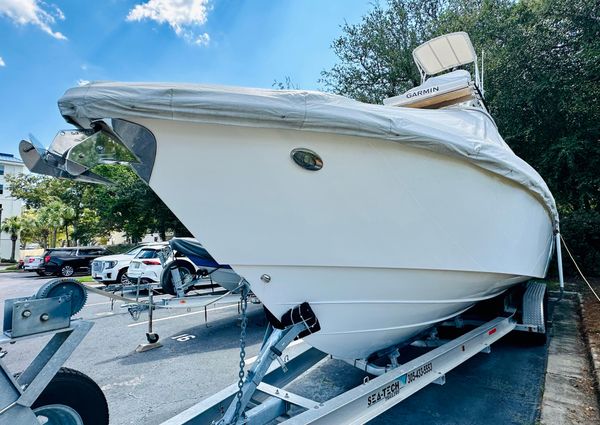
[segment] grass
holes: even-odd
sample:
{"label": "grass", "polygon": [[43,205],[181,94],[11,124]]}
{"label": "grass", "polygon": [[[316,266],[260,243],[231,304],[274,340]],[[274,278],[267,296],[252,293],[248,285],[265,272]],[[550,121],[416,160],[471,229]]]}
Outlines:
{"label": "grass", "polygon": [[0,269],[0,273],[5,273],[10,272],[21,271],[17,268],[18,266],[17,264],[13,264],[1,270]]}
{"label": "grass", "polygon": [[77,280],[81,283],[85,283],[94,282],[96,281],[90,276],[84,276],[82,277],[77,277],[76,280]]}

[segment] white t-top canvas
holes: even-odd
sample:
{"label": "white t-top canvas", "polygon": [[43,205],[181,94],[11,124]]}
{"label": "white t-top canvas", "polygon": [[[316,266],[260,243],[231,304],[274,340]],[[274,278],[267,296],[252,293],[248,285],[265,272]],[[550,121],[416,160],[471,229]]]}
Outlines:
{"label": "white t-top canvas", "polygon": [[428,75],[433,75],[448,69],[467,64],[476,61],[476,54],[468,34],[464,32],[456,32],[435,38],[417,47],[413,52],[414,59],[418,66]]}

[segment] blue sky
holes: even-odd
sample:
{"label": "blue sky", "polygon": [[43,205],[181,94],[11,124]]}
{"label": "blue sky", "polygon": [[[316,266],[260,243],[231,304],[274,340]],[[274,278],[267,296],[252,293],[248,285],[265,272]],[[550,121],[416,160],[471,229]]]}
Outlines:
{"label": "blue sky", "polygon": [[275,80],[284,81],[287,75],[302,89],[319,89],[320,72],[337,62],[329,44],[342,33],[340,27],[344,22],[357,23],[371,7],[371,2],[364,0],[105,0],[98,1],[84,0],[45,1],[35,0],[0,0],[0,152],[17,153],[18,142],[32,133],[44,144],[48,145],[57,130],[68,127],[58,112],[56,102],[66,89],[76,85],[81,80],[162,81],[178,81],[261,87],[270,88]]}

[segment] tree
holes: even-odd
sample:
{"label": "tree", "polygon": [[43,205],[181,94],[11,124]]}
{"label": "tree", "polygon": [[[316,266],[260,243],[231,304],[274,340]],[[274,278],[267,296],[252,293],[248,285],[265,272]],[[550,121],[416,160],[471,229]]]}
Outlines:
{"label": "tree", "polygon": [[600,120],[600,9],[595,0],[540,0],[536,1],[470,0],[434,1],[390,0],[385,7],[377,5],[356,25],[345,24],[342,28],[343,34],[331,44],[339,59],[338,63],[322,73],[322,82],[327,89],[363,101],[379,103],[385,98],[399,94],[420,83],[412,58],[412,50],[419,44],[435,36],[454,31],[467,31],[478,51],[485,49],[486,102],[503,136],[515,153],[531,164],[544,178],[555,196],[561,217],[561,231],[586,270],[593,274],[600,274],[600,146],[598,139]]}
{"label": "tree", "polygon": [[20,234],[21,248],[25,248],[28,244],[32,242],[36,242],[43,246],[44,242],[44,239],[42,235],[42,229],[39,225],[38,221],[37,212],[31,209],[25,209],[21,215],[21,230]]}
{"label": "tree", "polygon": [[164,240],[168,231],[172,231],[179,236],[187,236],[191,234],[158,197],[130,168],[117,165],[101,165],[93,170],[113,181],[112,185],[98,185],[32,175],[16,175],[6,176],[13,196],[23,199],[28,207],[37,209],[37,220],[47,232],[43,244],[55,246],[60,231],[64,231],[66,243],[70,245],[70,239],[84,243],[91,243],[95,238],[106,237],[112,231],[123,231],[132,241],[138,241],[149,232],[158,231]]}
{"label": "tree", "polygon": [[332,43],[331,48],[341,61],[329,70],[323,71],[321,81],[327,89],[368,103],[379,103],[385,98],[394,96],[420,84],[420,77],[412,57],[412,50],[430,37],[433,32],[433,25],[442,10],[444,2],[440,1],[397,0],[388,2],[387,8],[375,3],[373,10],[363,17],[360,24],[346,24],[342,26],[343,35]]}
{"label": "tree", "polygon": [[52,239],[46,243],[47,246],[56,247],[57,239],[57,233],[59,229],[63,226],[63,221],[61,215],[61,210],[63,206],[59,201],[51,201],[48,205],[44,206],[39,209],[39,223],[46,228],[49,229],[49,235],[52,234]]}
{"label": "tree", "polygon": [[14,263],[15,259],[16,242],[18,239],[20,230],[22,225],[20,217],[16,216],[12,216],[5,219],[2,223],[1,227],[2,231],[10,234],[11,236],[12,247],[10,261]]}

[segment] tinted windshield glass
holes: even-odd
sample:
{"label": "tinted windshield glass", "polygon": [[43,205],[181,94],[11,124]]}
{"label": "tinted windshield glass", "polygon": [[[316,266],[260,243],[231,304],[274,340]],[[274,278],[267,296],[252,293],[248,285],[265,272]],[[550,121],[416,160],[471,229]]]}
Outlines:
{"label": "tinted windshield glass", "polygon": [[146,249],[142,249],[136,257],[137,258],[143,258],[141,259],[150,258],[157,258],[158,254],[158,251],[154,250]]}

